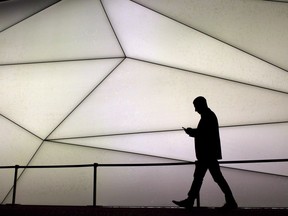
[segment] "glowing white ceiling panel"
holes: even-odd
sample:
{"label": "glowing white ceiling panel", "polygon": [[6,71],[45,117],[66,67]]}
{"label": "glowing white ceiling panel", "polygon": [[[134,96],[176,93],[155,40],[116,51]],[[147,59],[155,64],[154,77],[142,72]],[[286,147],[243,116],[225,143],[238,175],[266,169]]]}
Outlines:
{"label": "glowing white ceiling panel", "polygon": [[38,148],[42,141],[38,138],[12,123],[1,116],[0,118],[1,126],[0,128],[2,136],[0,138],[1,145],[0,146],[0,150],[2,154],[0,161],[1,166],[13,166],[17,164],[22,165],[28,163],[35,150]]}
{"label": "glowing white ceiling panel", "polygon": [[24,0],[26,1],[20,0],[13,1],[1,2],[0,9],[0,31],[2,31],[7,28],[8,28],[17,23],[40,11],[56,2],[60,1],[58,0]]}
{"label": "glowing white ceiling panel", "polygon": [[[286,122],[281,124],[262,125],[256,126],[235,127],[231,128],[221,128],[221,134],[222,142],[223,156],[225,160],[252,160],[275,159],[287,158],[288,152],[287,146],[288,134],[288,125]],[[279,163],[238,164],[224,165],[226,166],[248,170],[271,173],[280,175],[284,175],[288,176],[287,164],[283,162]]]}
{"label": "glowing white ceiling panel", "polygon": [[[98,163],[154,163],[177,162],[181,160],[195,160],[193,140],[181,131],[182,126],[196,127],[200,116],[194,112],[192,100],[201,94],[206,97],[209,105],[219,118],[224,160],[287,158],[288,86],[287,60],[287,5],[282,2],[254,1],[231,1],[217,0],[213,1],[163,0],[156,1],[144,0],[133,1],[125,0],[63,0],[35,14],[38,9],[48,6],[53,1],[21,0],[21,11],[19,0],[0,3],[1,28],[6,30],[0,32],[0,113],[1,151],[5,154],[0,159],[1,165],[29,164],[34,165]],[[168,167],[144,167],[98,168],[98,205],[125,205],[170,206],[172,199],[184,199],[190,186],[194,166]],[[16,204],[92,205],[92,169],[85,169],[45,170],[27,169],[19,179]],[[288,197],[283,188],[287,188],[287,163],[268,164],[224,164],[223,172],[231,187],[240,206],[254,207],[265,206],[281,207],[286,205]],[[219,189],[208,174],[201,192],[204,206],[221,206],[223,202]],[[0,200],[11,204],[11,186],[13,182],[13,170],[0,170]],[[9,12],[2,13],[5,3],[9,4]],[[20,12],[12,15],[12,10]],[[9,28],[2,26],[13,25]]]}
{"label": "glowing white ceiling panel", "polygon": [[[0,150],[1,154],[0,161],[0,166],[26,165],[37,149],[43,141],[19,127],[14,124],[1,116],[0,117],[0,134],[1,132],[0,141]],[[1,184],[0,191],[0,200],[2,201],[13,185],[14,171],[13,169],[0,169],[0,180]],[[19,169],[19,174],[21,173]]]}
{"label": "glowing white ceiling panel", "polygon": [[202,95],[206,97],[210,106],[216,113],[219,119],[220,125],[233,125],[253,123],[263,123],[287,120],[288,113],[288,98],[286,94],[276,92],[219,79],[209,77],[147,63],[127,59],[110,75],[109,79],[86,100],[84,104],[79,107],[49,138],[65,138],[120,133],[127,133],[151,130],[181,129],[184,126],[189,126],[196,127],[199,120],[199,116],[194,110],[192,102],[197,96]]}
{"label": "glowing white ceiling panel", "polygon": [[114,60],[102,60],[56,63],[19,65],[15,66],[2,66],[0,69],[0,90],[1,102],[0,113],[16,122],[25,128],[43,138],[44,138],[79,104],[113,69],[121,60],[116,59]]}
{"label": "glowing white ceiling panel", "polygon": [[97,137],[91,137],[59,140],[55,140],[61,143],[66,143],[84,146],[88,146],[103,149],[108,149],[116,151],[153,156],[178,160],[196,161],[195,157],[193,140],[182,131],[176,131],[174,132],[160,132],[137,134],[120,135]]}
{"label": "glowing white ceiling panel", "polygon": [[253,84],[288,92],[288,73],[280,69],[251,56],[237,49],[231,47],[217,40],[199,32],[157,13],[132,2],[123,0],[116,1],[110,0],[104,0],[103,2],[120,42],[122,45],[127,56],[130,57],[194,71],[202,73]]}
{"label": "glowing white ceiling panel", "polygon": [[235,158],[242,160],[254,158],[255,159],[262,159],[269,158],[273,159],[280,158],[285,158],[288,154],[288,149],[284,147],[287,145],[288,135],[288,123],[284,123],[280,124],[275,124],[248,126],[225,128],[221,128],[221,135],[223,142],[223,147],[226,151],[225,158],[228,160]]}
{"label": "glowing white ceiling panel", "polygon": [[1,49],[0,52],[0,64],[26,62],[36,62],[61,60],[80,59],[85,59],[123,56],[123,53],[106,16],[100,3],[98,0],[64,0],[54,5],[11,28],[1,33],[0,42]]}
{"label": "glowing white ceiling panel", "polygon": [[288,18],[287,14],[288,8],[288,4],[281,1],[253,1],[239,0],[235,1],[217,0],[209,1],[211,0],[175,0],[135,0],[134,1],[165,15],[169,17],[207,34],[246,51],[263,59],[284,68],[288,71],[287,55],[288,57]]}

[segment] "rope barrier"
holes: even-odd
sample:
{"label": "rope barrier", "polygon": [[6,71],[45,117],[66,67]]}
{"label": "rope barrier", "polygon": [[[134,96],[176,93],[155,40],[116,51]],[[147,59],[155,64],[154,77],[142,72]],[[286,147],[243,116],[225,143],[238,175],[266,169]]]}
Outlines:
{"label": "rope barrier", "polygon": [[[191,165],[196,163],[194,162],[179,162],[175,163],[139,163],[119,164],[98,164],[98,167],[124,167],[133,166],[137,167],[150,166],[172,166],[187,165]],[[14,169],[15,167],[16,166],[20,169],[31,168],[68,168],[89,167],[93,167],[94,163],[92,164],[86,164],[66,165],[39,165],[25,166],[19,165],[11,166],[0,166],[0,169]],[[241,160],[223,161],[219,161],[219,164],[233,164],[254,163],[271,163],[284,162],[288,162],[288,159],[284,158],[286,159],[273,159],[253,160]]]}

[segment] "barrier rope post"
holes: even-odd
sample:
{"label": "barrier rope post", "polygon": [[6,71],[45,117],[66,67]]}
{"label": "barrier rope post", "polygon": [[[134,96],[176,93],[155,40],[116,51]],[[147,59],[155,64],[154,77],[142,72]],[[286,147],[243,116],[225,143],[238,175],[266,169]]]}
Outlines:
{"label": "barrier rope post", "polygon": [[94,163],[93,168],[94,172],[93,179],[93,206],[96,206],[97,190],[97,173],[98,163]]}
{"label": "barrier rope post", "polygon": [[12,205],[15,205],[16,198],[16,194],[17,182],[18,171],[19,165],[15,165],[14,179],[13,194],[12,201]]}

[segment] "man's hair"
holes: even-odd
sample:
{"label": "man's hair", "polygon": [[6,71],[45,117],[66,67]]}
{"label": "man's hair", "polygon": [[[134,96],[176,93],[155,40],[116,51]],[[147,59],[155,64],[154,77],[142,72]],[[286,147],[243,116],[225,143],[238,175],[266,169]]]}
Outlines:
{"label": "man's hair", "polygon": [[202,96],[198,96],[200,97],[195,98],[193,102],[193,104],[195,104],[202,107],[209,107],[207,106],[207,102],[206,99]]}

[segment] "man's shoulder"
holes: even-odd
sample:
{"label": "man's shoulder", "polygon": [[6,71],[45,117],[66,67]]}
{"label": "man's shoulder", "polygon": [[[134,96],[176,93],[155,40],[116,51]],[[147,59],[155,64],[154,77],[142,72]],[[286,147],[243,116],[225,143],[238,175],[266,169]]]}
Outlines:
{"label": "man's shoulder", "polygon": [[218,119],[215,113],[210,109],[209,108],[202,117],[202,120],[205,122],[213,123],[217,123],[218,125]]}
{"label": "man's shoulder", "polygon": [[216,113],[215,115],[214,111],[212,111],[209,107],[205,113],[206,116],[212,116],[217,118]]}

